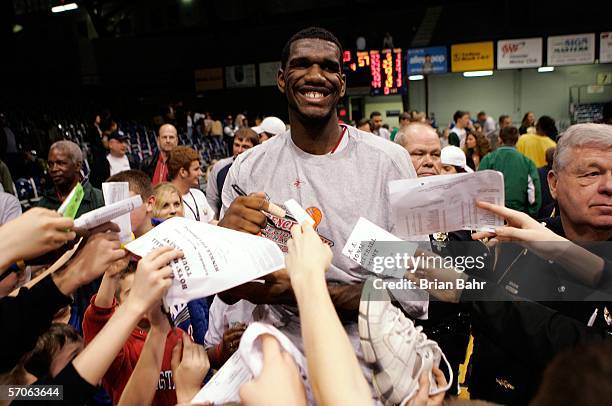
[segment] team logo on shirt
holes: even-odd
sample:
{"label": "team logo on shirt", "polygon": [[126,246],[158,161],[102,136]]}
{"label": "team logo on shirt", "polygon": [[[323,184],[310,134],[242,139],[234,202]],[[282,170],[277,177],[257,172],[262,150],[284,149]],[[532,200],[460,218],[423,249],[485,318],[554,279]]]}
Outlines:
{"label": "team logo on shirt", "polygon": [[[263,212],[272,221],[273,225],[268,223],[265,228],[261,230],[262,235],[268,239],[276,243],[284,253],[288,253],[287,242],[291,237],[291,227],[299,223],[291,219],[287,218],[282,218]],[[323,215],[320,209],[316,207],[310,207],[305,210],[315,221],[314,229],[315,227],[315,231],[322,220]],[[334,242],[319,234],[322,241],[332,247],[334,246]]]}

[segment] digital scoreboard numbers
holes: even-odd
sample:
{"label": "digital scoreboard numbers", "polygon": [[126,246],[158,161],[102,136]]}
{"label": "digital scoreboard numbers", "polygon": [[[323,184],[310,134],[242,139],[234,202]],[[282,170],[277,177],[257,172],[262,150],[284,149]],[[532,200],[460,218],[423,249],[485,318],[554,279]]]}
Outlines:
{"label": "digital scoreboard numbers", "polygon": [[370,86],[372,95],[385,95],[404,94],[405,90],[403,74],[403,62],[402,51],[399,47],[394,49],[387,49],[380,51],[374,50],[370,51],[371,71],[371,82]]}
{"label": "digital scoreboard numbers", "polygon": [[384,95],[405,94],[405,89],[403,71],[403,61],[402,50],[399,48],[392,49],[363,51],[351,52],[353,51],[344,51],[343,55],[344,69],[347,79],[347,86],[354,87],[361,87],[370,86],[370,95]]}

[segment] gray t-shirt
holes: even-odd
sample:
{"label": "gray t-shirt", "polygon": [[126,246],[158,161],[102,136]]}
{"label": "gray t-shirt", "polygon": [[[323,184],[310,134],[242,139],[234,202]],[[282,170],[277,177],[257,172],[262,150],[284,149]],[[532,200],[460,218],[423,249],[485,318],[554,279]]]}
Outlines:
{"label": "gray t-shirt", "polygon": [[217,176],[220,170],[232,162],[233,157],[229,157],[220,160],[214,164],[209,174],[207,179],[206,192],[206,198],[210,206],[214,212],[214,218],[219,218],[219,208],[221,205],[221,191],[218,190],[217,180]]}
{"label": "gray t-shirt", "polygon": [[[266,192],[272,202],[281,205],[286,201],[293,198],[315,218],[317,231],[330,246],[334,255],[331,268],[325,275],[329,283],[355,284],[364,281],[368,276],[363,269],[340,253],[360,216],[393,233],[394,228],[389,200],[388,183],[393,180],[417,177],[406,149],[372,134],[347,126],[348,144],[334,154],[311,155],[298,148],[293,142],[289,131],[275,137],[243,153],[237,157],[228,174],[222,193],[222,215],[237,196],[231,185],[237,183],[247,194],[260,191]],[[287,306],[272,305],[271,308],[278,318],[270,321],[288,336],[298,347],[302,348],[299,323],[295,310]],[[273,222],[280,227],[271,231],[269,224],[263,232],[282,246],[290,236],[290,223],[274,217]],[[353,323],[344,325],[360,359],[359,339],[357,325]],[[410,303],[414,316],[423,316],[427,310],[427,302]]]}
{"label": "gray t-shirt", "polygon": [[18,217],[22,214],[22,210],[21,205],[18,199],[14,195],[4,192],[0,192],[0,226]]}

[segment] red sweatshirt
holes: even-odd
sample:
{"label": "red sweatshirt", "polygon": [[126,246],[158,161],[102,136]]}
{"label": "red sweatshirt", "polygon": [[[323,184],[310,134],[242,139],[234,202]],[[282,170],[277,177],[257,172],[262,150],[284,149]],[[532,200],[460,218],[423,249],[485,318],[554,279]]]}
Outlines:
{"label": "red sweatshirt", "polygon": [[[118,403],[125,386],[135,368],[146,339],[147,333],[137,327],[133,331],[104,376],[102,382],[104,387],[110,394],[114,404]],[[152,405],[176,405],[177,401],[174,383],[172,377],[171,364],[172,350],[184,332],[180,328],[175,328],[176,335],[171,331],[167,337],[156,394],[153,399]],[[84,315],[83,324],[83,332],[85,343],[89,344],[111,317],[117,305],[114,299],[112,308],[102,308],[93,304],[97,295],[94,295]]]}

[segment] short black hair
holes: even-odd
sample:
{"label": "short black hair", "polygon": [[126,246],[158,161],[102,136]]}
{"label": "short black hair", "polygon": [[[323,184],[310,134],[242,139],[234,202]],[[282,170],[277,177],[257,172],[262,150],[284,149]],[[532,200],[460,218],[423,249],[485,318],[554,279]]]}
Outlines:
{"label": "short black hair", "polygon": [[334,43],[339,48],[339,58],[340,66],[342,66],[342,62],[343,48],[336,36],[327,30],[319,27],[309,27],[299,31],[289,39],[283,48],[281,56],[281,69],[285,68],[289,58],[292,43],[302,39],[320,39]]}
{"label": "short black hair", "polygon": [[470,114],[466,111],[463,111],[459,110],[455,112],[453,116],[453,120],[455,123],[462,117],[467,114]]}
{"label": "short black hair", "polygon": [[536,132],[539,134],[543,134],[548,136],[553,139],[556,139],[558,132],[556,125],[555,120],[549,116],[541,116],[536,123]]}
{"label": "short black hair", "polygon": [[510,116],[506,114],[502,114],[501,116],[500,114],[498,121],[500,125],[502,124],[505,119],[510,117]]}
{"label": "short black hair", "polygon": [[382,114],[381,113],[377,111],[373,111],[370,115],[370,119],[372,119],[376,116],[382,116]]}

